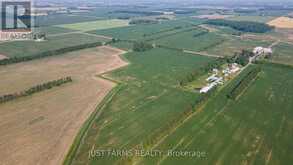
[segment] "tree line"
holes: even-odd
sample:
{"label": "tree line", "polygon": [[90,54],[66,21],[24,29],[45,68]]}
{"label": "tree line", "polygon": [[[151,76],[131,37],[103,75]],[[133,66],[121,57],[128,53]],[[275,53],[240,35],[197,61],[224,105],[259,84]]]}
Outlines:
{"label": "tree line", "polygon": [[244,32],[262,33],[264,33],[270,31],[274,29],[275,28],[264,23],[255,22],[249,21],[236,21],[220,19],[216,19],[214,20],[209,20],[205,23],[212,25],[221,26],[225,26],[230,27],[236,30]]}
{"label": "tree line", "polygon": [[103,45],[102,44],[101,42],[94,42],[96,43],[91,43],[78,45],[64,48],[42,52],[34,55],[25,56],[21,57],[14,57],[6,59],[0,60],[0,65],[7,65],[15,63],[23,62],[46,57],[60,55],[66,53],[83,49],[99,46]]}
{"label": "tree line", "polygon": [[255,80],[259,72],[261,72],[261,67],[259,66],[255,68],[251,71],[246,74],[232,89],[227,95],[227,97],[234,100],[237,99],[238,96],[248,87],[251,82]]}
{"label": "tree line", "polygon": [[7,94],[2,96],[0,96],[0,104],[3,103],[17,99],[23,97],[29,96],[42,91],[50,89],[54,87],[60,86],[62,85],[73,81],[71,77],[64,77],[66,78],[61,78],[57,80],[50,81],[42,84],[37,85],[23,91],[11,94]]}

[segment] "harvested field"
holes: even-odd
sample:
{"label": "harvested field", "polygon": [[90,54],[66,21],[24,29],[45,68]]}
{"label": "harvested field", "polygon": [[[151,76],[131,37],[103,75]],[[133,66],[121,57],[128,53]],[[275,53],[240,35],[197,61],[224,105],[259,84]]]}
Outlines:
{"label": "harvested field", "polygon": [[285,29],[289,28],[289,29],[293,28],[293,19],[288,17],[279,17],[267,23],[270,24],[268,25],[274,26],[278,28],[287,28]]}
{"label": "harvested field", "polygon": [[88,49],[76,52],[69,53],[63,56],[53,57],[8,66],[0,68],[1,80],[0,95],[7,93],[12,93],[43,82],[66,76],[71,76],[73,80],[72,83],[46,91],[21,99],[0,105],[0,134],[4,136],[0,136],[0,164],[22,164],[26,165],[35,164],[61,164],[64,158],[81,126],[95,109],[97,105],[112,88],[115,84],[106,80],[96,77],[96,75],[116,69],[128,65],[118,56],[125,51],[109,47],[97,47],[99,48]]}

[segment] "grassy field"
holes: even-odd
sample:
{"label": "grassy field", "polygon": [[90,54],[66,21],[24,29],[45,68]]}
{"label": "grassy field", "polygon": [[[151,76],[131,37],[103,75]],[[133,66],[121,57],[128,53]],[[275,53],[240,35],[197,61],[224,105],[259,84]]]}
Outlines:
{"label": "grassy field", "polygon": [[193,25],[196,25],[202,23],[202,22],[203,21],[194,19],[195,20],[185,19],[181,19],[179,20],[165,21],[158,24],[140,25],[131,26],[119,28],[114,28],[110,29],[100,30],[89,31],[89,33],[103,35],[126,40],[140,40],[147,39],[146,35],[152,37],[153,37],[153,34],[165,33],[165,31],[171,30],[179,26],[183,28],[190,27]]}
{"label": "grassy field", "polygon": [[183,113],[197,98],[198,94],[183,91],[178,85],[178,81],[183,75],[197,68],[212,60],[204,57],[180,53],[175,51],[171,51],[163,49],[155,49],[142,53],[129,53],[124,57],[132,63],[129,67],[114,72],[111,76],[124,82],[126,85],[112,100],[103,110],[103,114],[93,124],[87,134],[86,138],[74,160],[73,164],[83,164],[87,163],[94,164],[113,164],[118,158],[113,158],[105,157],[97,159],[88,160],[88,153],[92,148],[92,144],[98,149],[120,148],[129,149],[140,143],[142,139],[151,134],[155,131],[164,126],[178,115]]}
{"label": "grassy field", "polygon": [[206,153],[206,157],[202,158],[194,157],[171,157],[165,156],[153,158],[148,157],[137,164],[164,164],[168,165],[183,164],[189,165],[194,164],[259,164],[290,165],[293,160],[291,153],[293,145],[291,138],[293,135],[293,113],[292,109],[293,105],[293,68],[266,65],[256,81],[247,90],[238,101],[232,101],[227,99],[226,95],[229,90],[236,81],[233,82],[216,96],[212,98],[201,113],[195,115],[170,135],[154,149],[165,151],[172,149],[179,151],[200,151]]}
{"label": "grassy field", "polygon": [[241,52],[241,50],[245,49],[250,50],[254,50],[252,49],[258,46],[267,47],[273,42],[271,41],[254,40],[250,39],[242,40],[238,38],[231,38],[218,45],[207,50],[208,53],[215,54],[223,56],[233,56],[235,52]]}
{"label": "grassy field", "polygon": [[204,51],[210,49],[215,46],[222,43],[225,39],[226,38],[221,37],[221,36],[214,33],[208,33],[203,35],[197,36],[195,36],[203,31],[201,30],[193,30],[195,31],[181,33],[167,37],[157,40],[154,41],[156,44],[163,45],[173,48],[183,49],[195,51]]}
{"label": "grassy field", "polygon": [[78,34],[69,34],[50,37],[50,35],[47,40],[47,41],[40,42],[30,41],[18,41],[3,43],[0,44],[0,53],[9,57],[17,57],[33,55],[43,52],[51,50],[54,50],[71,46],[80,45],[81,43],[85,44],[86,43],[92,43],[100,41],[102,42],[109,41],[105,39],[85,34],[81,34],[77,33]]}
{"label": "grassy field", "polygon": [[274,19],[276,17],[270,16],[236,16],[232,17],[226,18],[227,20],[240,21],[251,21],[265,23],[270,21]]}
{"label": "grassy field", "polygon": [[124,27],[129,25],[129,21],[127,20],[112,19],[108,20],[102,20],[86,22],[78,23],[68,24],[58,25],[57,27],[67,28],[68,29],[82,31],[100,30],[105,29],[109,29],[113,28]]}
{"label": "grassy field", "polygon": [[67,33],[73,32],[76,30],[73,30],[65,28],[53,26],[48,26],[44,27],[40,27],[35,29],[35,31],[39,32],[43,32],[47,34],[45,35],[54,35],[58,34]]}
{"label": "grassy field", "polygon": [[281,43],[274,47],[273,61],[280,63],[289,64],[289,65],[293,65],[293,45],[285,43]]}
{"label": "grassy field", "polygon": [[38,26],[48,26],[64,24],[69,24],[82,22],[95,21],[100,18],[94,16],[78,15],[62,14],[51,14],[53,15],[44,16],[40,16],[36,17],[36,19],[35,24]]}

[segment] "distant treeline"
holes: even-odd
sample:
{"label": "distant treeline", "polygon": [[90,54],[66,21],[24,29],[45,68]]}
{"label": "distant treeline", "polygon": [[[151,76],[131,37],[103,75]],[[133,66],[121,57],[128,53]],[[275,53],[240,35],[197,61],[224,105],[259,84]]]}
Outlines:
{"label": "distant treeline", "polygon": [[155,24],[160,22],[156,20],[146,19],[134,19],[136,20],[132,20],[128,23],[132,25],[149,24]]}
{"label": "distant treeline", "polygon": [[227,26],[239,31],[246,32],[260,33],[264,33],[270,31],[274,29],[275,28],[264,23],[255,22],[249,21],[235,21],[220,19],[216,19],[214,20],[209,20],[205,23],[212,25],[221,26]]}
{"label": "distant treeline", "polygon": [[66,77],[64,78],[60,78],[62,79],[55,80],[38,85],[35,86],[21,92],[10,94],[5,94],[7,95],[0,96],[0,104],[3,103],[17,99],[23,97],[29,96],[42,91],[50,89],[54,87],[60,86],[66,83],[72,82],[72,78],[70,77]]}
{"label": "distant treeline", "polygon": [[246,74],[232,89],[228,94],[227,97],[231,99],[237,99],[238,96],[249,86],[251,82],[255,80],[258,74],[261,70],[261,67],[259,66],[255,68]]}
{"label": "distant treeline", "polygon": [[20,57],[14,57],[6,59],[0,60],[0,65],[6,65],[16,63],[33,60],[36,59],[44,58],[45,57],[54,56],[66,53],[83,49],[88,48],[99,46],[103,45],[102,44],[101,42],[97,42],[93,43],[85,44],[80,45],[63,48],[43,52],[33,55],[26,56]]}

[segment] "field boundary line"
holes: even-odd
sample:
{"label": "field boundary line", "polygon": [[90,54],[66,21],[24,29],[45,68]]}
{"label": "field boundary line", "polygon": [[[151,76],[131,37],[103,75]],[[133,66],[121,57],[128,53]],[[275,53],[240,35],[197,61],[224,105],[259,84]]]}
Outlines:
{"label": "field boundary line", "polygon": [[[62,164],[65,165],[71,165],[85,138],[89,130],[93,124],[95,120],[96,119],[100,117],[103,112],[103,110],[112,100],[115,95],[122,89],[128,85],[116,80],[115,80],[109,77],[106,77],[105,74],[113,72],[115,70],[123,68],[128,66],[131,64],[123,55],[129,52],[121,50],[121,52],[116,54],[121,59],[126,62],[126,65],[116,69],[106,72],[97,75],[97,77],[114,83],[116,86],[110,90],[106,96],[103,99],[96,107],[94,111],[80,128],[78,133],[75,137],[73,142],[64,159]],[[117,48],[112,48],[115,49],[119,49]]]}
{"label": "field boundary line", "polygon": [[111,90],[104,98],[101,103],[98,104],[95,110],[90,116],[80,129],[79,133],[76,136],[73,143],[70,148],[65,158],[64,159],[62,164],[64,165],[68,165],[72,164],[73,160],[81,146],[87,134],[89,129],[90,129],[94,122],[98,117],[100,117],[103,112],[103,109],[111,102],[113,98],[125,85],[123,84],[119,84]]}
{"label": "field boundary line", "polygon": [[221,58],[225,58],[223,56],[211,54],[203,52],[198,52],[196,51],[186,50],[184,48],[183,52],[185,53],[198,55],[210,57]]}

